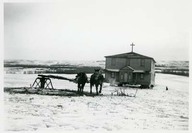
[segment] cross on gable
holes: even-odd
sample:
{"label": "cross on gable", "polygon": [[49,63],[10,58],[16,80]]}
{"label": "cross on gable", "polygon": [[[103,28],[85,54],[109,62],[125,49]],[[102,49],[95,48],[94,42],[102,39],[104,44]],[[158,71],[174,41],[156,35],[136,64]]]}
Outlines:
{"label": "cross on gable", "polygon": [[130,52],[133,52],[133,47],[136,45],[134,44],[133,43],[129,45],[132,47],[132,51]]}

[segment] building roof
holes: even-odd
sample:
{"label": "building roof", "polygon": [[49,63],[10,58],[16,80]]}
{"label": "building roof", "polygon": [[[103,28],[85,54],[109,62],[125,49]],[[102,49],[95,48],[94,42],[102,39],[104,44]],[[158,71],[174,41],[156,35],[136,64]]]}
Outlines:
{"label": "building roof", "polygon": [[129,69],[133,71],[133,73],[145,73],[145,71],[143,70],[137,70],[130,66],[127,66],[122,68],[119,70],[128,69]]}
{"label": "building roof", "polygon": [[121,70],[119,69],[105,69],[106,71],[115,72],[119,72]]}
{"label": "building roof", "polygon": [[145,73],[147,71],[141,70],[134,70],[133,73]]}
{"label": "building roof", "polygon": [[155,60],[151,57],[143,55],[133,52],[129,52],[127,53],[117,54],[115,55],[105,56],[105,58],[124,58],[137,59],[152,59],[155,63]]}
{"label": "building roof", "polygon": [[133,71],[135,69],[130,66],[126,66],[126,67],[121,68],[121,70],[125,69],[129,69]]}
{"label": "building roof", "polygon": [[120,69],[105,69],[106,71],[115,72],[120,72],[120,70],[126,69],[130,69],[134,72],[132,73],[145,73],[145,71],[143,70],[136,70],[133,68],[129,66],[125,66],[127,67],[124,67]]}

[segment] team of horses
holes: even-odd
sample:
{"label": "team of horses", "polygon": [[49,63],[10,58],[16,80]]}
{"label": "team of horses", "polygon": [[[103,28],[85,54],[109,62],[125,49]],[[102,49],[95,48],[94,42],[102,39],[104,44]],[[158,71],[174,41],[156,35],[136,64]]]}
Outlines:
{"label": "team of horses", "polygon": [[[95,73],[91,75],[90,80],[91,81],[89,81],[87,76],[85,72],[81,72],[77,74],[75,80],[75,81],[77,84],[77,86],[78,90],[76,90],[80,93],[83,93],[83,90],[86,83],[90,83],[90,93],[92,93],[92,88],[94,85],[96,89],[96,93],[97,95],[102,92],[102,86],[104,81],[104,77],[101,73],[97,72],[95,72]],[[98,92],[98,88],[99,86],[99,90]]]}

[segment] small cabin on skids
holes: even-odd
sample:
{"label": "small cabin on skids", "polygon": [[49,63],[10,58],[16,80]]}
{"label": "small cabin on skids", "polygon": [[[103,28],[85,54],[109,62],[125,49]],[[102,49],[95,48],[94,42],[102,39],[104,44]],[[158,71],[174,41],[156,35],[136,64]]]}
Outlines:
{"label": "small cabin on skids", "polygon": [[153,87],[155,84],[155,60],[151,57],[150,57],[133,52],[133,49],[132,52],[119,54],[115,55],[105,56],[106,60],[105,69],[105,77],[106,81],[112,84],[122,85],[126,84],[131,85],[139,85],[142,87]]}

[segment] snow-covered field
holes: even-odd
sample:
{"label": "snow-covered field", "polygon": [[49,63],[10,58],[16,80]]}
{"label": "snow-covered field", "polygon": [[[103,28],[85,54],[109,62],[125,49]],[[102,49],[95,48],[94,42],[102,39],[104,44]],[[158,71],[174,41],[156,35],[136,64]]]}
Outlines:
{"label": "snow-covered field", "polygon": [[[80,97],[71,97],[49,96],[22,94],[14,94],[4,93],[4,107],[6,115],[5,123],[4,123],[6,131],[58,131],[79,131],[83,130],[90,131],[114,131],[137,130],[149,129],[156,130],[162,129],[169,130],[188,130],[189,122],[189,78],[187,77],[164,74],[156,74],[156,86],[152,89],[139,89],[137,93],[136,97],[119,96],[115,96],[116,92],[113,92],[118,88],[105,83],[103,89],[103,96],[91,97],[82,96]],[[4,87],[20,87],[28,86],[33,83],[37,75],[33,74],[29,75],[19,74],[4,74]],[[53,80],[54,88],[71,89],[76,89],[76,84],[67,81],[57,80]],[[127,88],[125,91],[130,94],[135,93],[135,89]],[[75,75],[70,75],[60,74],[63,76],[74,79]],[[86,84],[85,91],[89,91],[89,84]],[[168,86],[169,90],[167,92],[164,88]]]}

